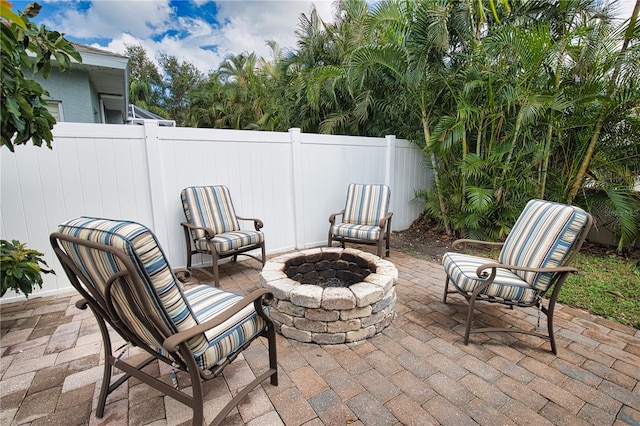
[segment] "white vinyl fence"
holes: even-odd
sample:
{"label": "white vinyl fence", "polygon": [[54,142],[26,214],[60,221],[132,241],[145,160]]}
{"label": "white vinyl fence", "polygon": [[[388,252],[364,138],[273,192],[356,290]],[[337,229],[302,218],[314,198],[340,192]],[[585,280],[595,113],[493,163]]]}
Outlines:
{"label": "white vinyl fence", "polygon": [[[16,239],[44,253],[47,263],[57,271],[57,276],[45,275],[45,285],[36,295],[50,295],[72,288],[49,245],[48,237],[62,221],[82,215],[139,221],[154,231],[172,267],[185,266],[186,249],[180,223],[184,219],[179,193],[186,186],[223,184],[229,187],[236,211],[240,216],[260,218],[264,223],[267,253],[271,254],[327,244],[328,216],[344,208],[348,183],[387,183],[391,189],[392,229],[405,230],[419,215],[422,207],[412,202],[415,190],[429,186],[431,172],[424,167],[421,150],[407,141],[393,137],[375,138],[306,134],[296,129],[285,132],[266,132],[162,127],[148,121],[143,126],[67,123],[58,123],[54,129],[54,150],[20,145],[13,154],[5,148],[0,149],[1,193],[1,239]],[[2,298],[3,302],[23,297],[10,292]],[[210,263],[210,257],[203,256],[202,263]]]}

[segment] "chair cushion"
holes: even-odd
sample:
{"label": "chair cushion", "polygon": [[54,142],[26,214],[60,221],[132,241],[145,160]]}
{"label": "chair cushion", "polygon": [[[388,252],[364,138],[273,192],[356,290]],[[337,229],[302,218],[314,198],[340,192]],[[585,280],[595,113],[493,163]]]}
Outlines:
{"label": "chair cushion", "polygon": [[[218,326],[205,332],[207,344],[197,348],[192,348],[198,364],[201,368],[208,368],[215,365],[240,349],[246,343],[251,340],[266,327],[264,320],[255,312],[254,305],[250,304],[239,312]],[[227,309],[232,305],[242,299],[242,296],[207,285],[194,285],[185,290],[185,296],[196,318],[198,323],[203,323]]]}
{"label": "chair cushion", "polygon": [[381,229],[379,226],[349,224],[347,223],[336,224],[331,226],[331,233],[336,236],[364,240],[370,240],[375,241],[379,240]]}
{"label": "chair cushion", "polygon": [[[59,226],[58,231],[64,234],[122,249],[131,259],[139,274],[144,294],[157,308],[158,315],[169,330],[176,332],[189,329],[205,321],[242,298],[236,294],[208,286],[197,286],[188,290],[181,289],[153,233],[147,228],[135,222],[83,217],[68,221]],[[264,321],[257,316],[252,304],[214,329],[188,340],[188,345],[194,353],[200,366],[204,368],[213,366],[242,346],[265,327]],[[95,287],[102,288],[109,277],[124,269],[124,265],[109,253],[61,240],[61,245]],[[114,291],[115,306],[119,313],[151,347],[165,354],[161,344],[133,313],[129,303],[116,285]]]}
{"label": "chair cushion", "polygon": [[[218,253],[222,253],[257,244],[264,243],[264,235],[262,232],[254,231],[236,231],[234,232],[228,232],[216,235],[212,241]],[[209,252],[209,247],[205,238],[195,240],[195,246],[198,251],[203,252]]]}
{"label": "chair cushion", "polygon": [[[229,190],[226,186],[219,185],[217,186],[209,186],[191,187],[183,189],[181,196],[185,216],[188,222],[194,226],[211,228],[216,234],[236,231],[240,230],[239,224],[232,202]],[[192,230],[192,236],[194,241],[205,237],[205,232],[202,230]]]}
{"label": "chair cushion", "polygon": [[356,184],[350,184],[348,188],[347,200],[343,217],[343,223],[374,226],[378,226],[380,219],[387,215],[390,199],[390,188],[386,185]]}
{"label": "chair cushion", "polygon": [[[479,278],[476,273],[477,268],[482,264],[491,263],[496,263],[496,261],[491,259],[452,252],[446,252],[442,261],[444,269],[451,281],[460,291],[465,292],[470,295],[485,279]],[[480,293],[486,297],[511,301],[516,301],[523,304],[532,304],[535,300],[538,292],[520,277],[509,270],[498,268],[494,282]]]}
{"label": "chair cushion", "polygon": [[[585,211],[577,207],[540,200],[531,200],[527,204],[508,236],[502,249],[499,259],[500,263],[536,268],[557,267],[562,265],[570,249],[587,222],[588,215]],[[533,287],[541,291],[546,291],[550,286],[553,273],[541,273],[517,271],[517,275]]]}

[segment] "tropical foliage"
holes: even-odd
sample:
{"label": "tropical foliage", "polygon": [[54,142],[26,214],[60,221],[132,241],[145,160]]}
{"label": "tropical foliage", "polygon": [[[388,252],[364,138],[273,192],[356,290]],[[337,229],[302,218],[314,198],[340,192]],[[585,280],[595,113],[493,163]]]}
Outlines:
{"label": "tropical foliage", "polygon": [[640,28],[637,24],[638,1],[631,19],[624,22],[615,19],[615,4],[596,0],[384,0],[371,5],[364,0],[338,0],[331,23],[323,22],[314,9],[299,18],[296,47],[286,52],[271,42],[273,57],[269,60],[247,53],[229,57],[219,69],[197,81],[180,103],[191,126],[284,131],[294,126],[310,132],[374,136],[393,134],[413,141],[422,148],[434,178],[432,188],[418,191],[415,198],[423,204],[428,218],[437,219],[445,231],[459,236],[500,239],[507,233],[527,201],[535,197],[581,205],[593,213],[620,237],[620,250],[639,239],[640,198],[634,189],[640,175]]}

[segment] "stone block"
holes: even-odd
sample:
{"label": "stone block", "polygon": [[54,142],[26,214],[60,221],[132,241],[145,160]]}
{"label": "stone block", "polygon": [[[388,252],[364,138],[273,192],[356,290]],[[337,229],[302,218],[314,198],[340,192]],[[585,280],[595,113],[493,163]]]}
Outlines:
{"label": "stone block", "polygon": [[293,326],[294,324],[293,320],[293,316],[285,314],[276,310],[271,310],[269,314],[270,318],[275,321],[281,324],[284,324],[288,326]]}
{"label": "stone block", "polygon": [[346,320],[365,317],[370,315],[372,313],[372,309],[371,304],[363,307],[357,307],[352,309],[340,311],[340,320]]}
{"label": "stone block", "polygon": [[290,298],[291,302],[299,306],[310,308],[320,308],[321,306],[323,289],[320,287],[313,285],[300,285],[292,289],[290,293]]}
{"label": "stone block", "polygon": [[360,307],[373,304],[379,301],[383,298],[384,294],[383,290],[380,286],[370,283],[362,282],[351,285],[349,288],[355,296],[356,300],[356,306]]}
{"label": "stone block", "polygon": [[292,292],[296,289],[301,286],[298,282],[292,280],[288,279],[282,279],[265,283],[263,287],[271,291],[276,299],[283,300],[290,300]]}
{"label": "stone block", "polygon": [[294,318],[293,324],[297,328],[301,330],[309,331],[314,332],[327,332],[327,323],[320,321],[312,321],[305,318]]}
{"label": "stone block", "polygon": [[281,330],[282,335],[286,337],[286,338],[290,338],[300,342],[307,343],[312,342],[312,334],[310,331],[300,330],[286,325],[282,325]]}
{"label": "stone block", "polygon": [[367,338],[371,337],[376,334],[376,330],[374,326],[369,327],[360,329],[361,330],[346,332],[345,342],[353,342],[363,340]]}
{"label": "stone block", "polygon": [[393,277],[388,275],[384,275],[376,273],[368,275],[364,278],[364,282],[365,282],[377,285],[381,287],[385,293],[389,292],[391,288],[395,285],[395,281]]}
{"label": "stone block", "polygon": [[330,333],[335,333],[353,331],[359,330],[361,327],[361,319],[349,319],[351,320],[339,321],[331,322],[327,323],[327,331]]}
{"label": "stone block", "polygon": [[394,288],[386,294],[380,301],[375,303],[371,305],[372,313],[376,313],[386,308],[393,303],[395,304],[396,299],[396,289]]}
{"label": "stone block", "polygon": [[277,303],[277,310],[285,314],[297,317],[305,317],[305,308],[300,306],[295,305],[289,301],[282,300]]}
{"label": "stone block", "polygon": [[345,343],[346,335],[345,333],[312,333],[312,339],[314,343],[321,344],[340,344]]}
{"label": "stone block", "polygon": [[356,297],[352,291],[348,288],[340,287],[331,287],[324,289],[322,296],[322,301],[321,305],[323,309],[330,310],[339,310],[352,309],[356,307]]}
{"label": "stone block", "polygon": [[340,312],[336,310],[314,309],[306,309],[304,313],[304,317],[310,320],[317,321],[326,321],[324,322],[337,321],[340,317]]}

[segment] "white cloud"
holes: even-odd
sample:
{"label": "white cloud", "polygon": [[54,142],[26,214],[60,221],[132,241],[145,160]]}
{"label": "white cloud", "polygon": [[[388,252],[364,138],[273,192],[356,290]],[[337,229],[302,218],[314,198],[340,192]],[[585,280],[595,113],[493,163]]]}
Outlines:
{"label": "white cloud", "polygon": [[[266,44],[266,40],[275,40],[283,49],[296,47],[295,31],[298,25],[300,14],[309,13],[314,3],[323,21],[330,21],[332,16],[332,0],[276,0],[260,1],[230,0],[215,2],[218,12],[215,22],[208,22],[202,17],[186,17],[177,15],[178,9],[171,6],[168,0],[110,0],[93,0],[87,10],[76,10],[73,2],[59,3],[61,12],[46,24],[76,39],[91,38],[111,39],[106,46],[97,46],[122,54],[126,45],[142,44],[151,58],[155,58],[160,51],[189,62],[205,73],[218,67],[227,55],[251,52],[267,58],[271,57],[271,50]],[[203,6],[213,0],[191,0],[196,6]]]}
{"label": "white cloud", "polygon": [[276,40],[281,48],[294,48],[296,42],[295,31],[299,22],[299,18],[302,13],[308,14],[313,3],[323,21],[330,21],[332,16],[332,1],[328,0],[321,1],[231,1],[217,2],[219,9],[219,20],[225,23],[222,29],[225,39],[224,46],[228,48],[230,53],[236,53],[240,51],[253,51],[262,56],[268,56],[270,52],[266,44],[267,40]]}
{"label": "white cloud", "polygon": [[169,4],[169,0],[155,0],[151,1],[145,0],[113,0],[109,1],[97,0],[91,2],[90,7],[86,10],[73,9],[74,3],[61,3],[60,13],[47,24],[69,35],[80,38],[115,38],[124,33],[128,33],[140,38],[147,38],[164,32],[170,27],[174,10]]}

